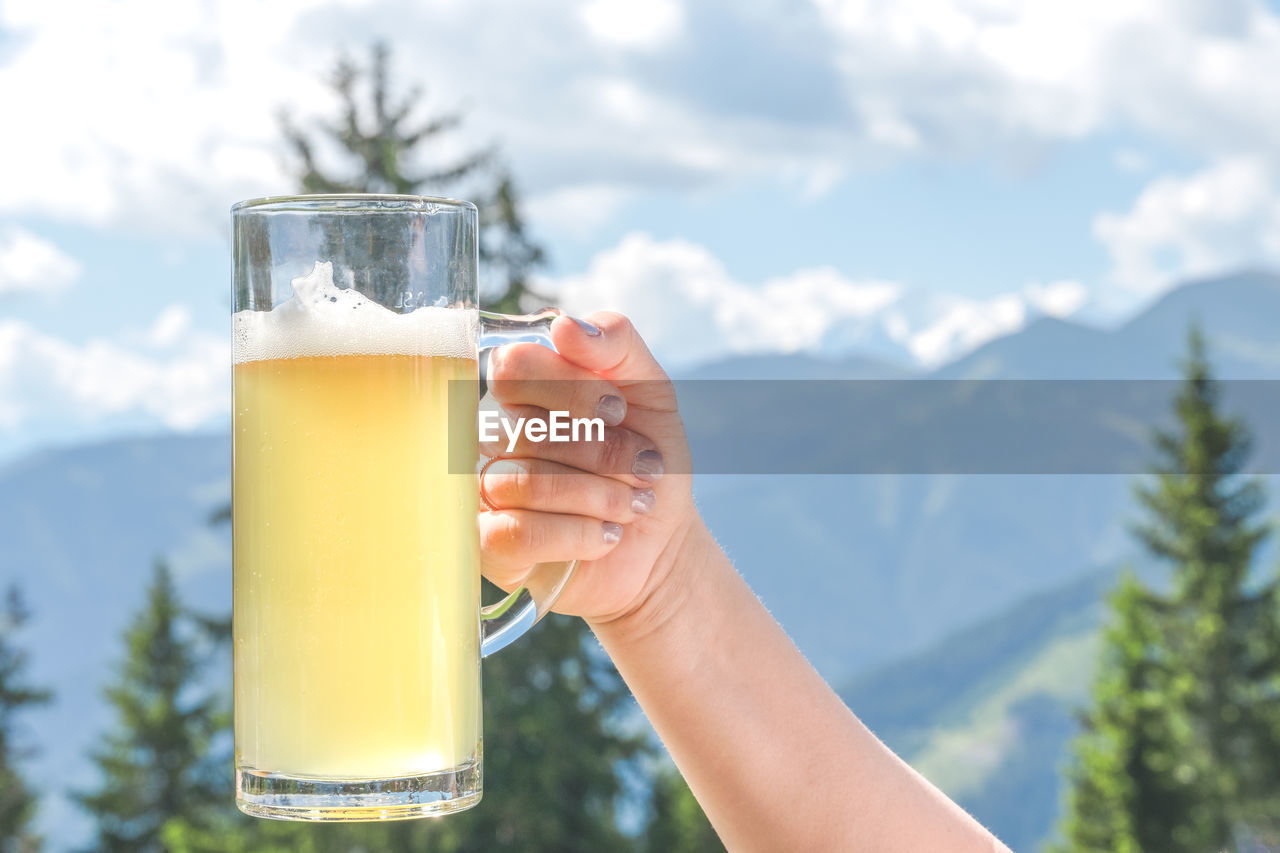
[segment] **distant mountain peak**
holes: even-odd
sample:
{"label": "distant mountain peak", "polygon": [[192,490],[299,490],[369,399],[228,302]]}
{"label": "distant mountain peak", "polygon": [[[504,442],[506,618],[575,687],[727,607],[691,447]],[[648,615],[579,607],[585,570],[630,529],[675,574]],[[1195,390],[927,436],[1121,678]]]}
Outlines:
{"label": "distant mountain peak", "polygon": [[1280,322],[1280,274],[1258,268],[1189,282],[1164,294],[1144,310],[1114,330],[1102,329],[1055,317],[1041,316],[1016,333],[990,341],[931,374],[938,378],[1069,379],[1169,379],[1175,377],[1191,323],[1200,323],[1209,338],[1211,357],[1220,377],[1238,379],[1280,378],[1280,350],[1275,329]]}

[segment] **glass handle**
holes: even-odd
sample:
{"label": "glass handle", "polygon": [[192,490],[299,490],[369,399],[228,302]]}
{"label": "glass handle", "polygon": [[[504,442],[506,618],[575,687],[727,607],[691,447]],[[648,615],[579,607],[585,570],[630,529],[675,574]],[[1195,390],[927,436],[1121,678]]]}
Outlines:
{"label": "glass handle", "polygon": [[[499,602],[481,608],[481,656],[485,657],[505,647],[525,633],[549,611],[572,575],[577,561],[536,564],[522,585]],[[532,342],[554,349],[549,332],[550,324],[560,313],[558,309],[548,308],[530,315],[509,315],[480,311],[480,393],[483,398],[487,390],[488,356],[492,349],[509,343]]]}

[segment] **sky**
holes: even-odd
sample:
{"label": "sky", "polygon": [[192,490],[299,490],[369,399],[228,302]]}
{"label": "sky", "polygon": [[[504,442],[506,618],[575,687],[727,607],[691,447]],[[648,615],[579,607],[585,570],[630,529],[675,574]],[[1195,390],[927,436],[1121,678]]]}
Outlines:
{"label": "sky", "polygon": [[555,0],[523,5],[485,0],[165,0],[0,0],[0,98],[7,124],[0,146],[0,459],[40,445],[139,430],[208,428],[225,422],[229,408],[229,205],[240,199],[294,190],[278,117],[283,109],[303,124],[334,114],[335,99],[323,81],[339,55],[363,60],[375,39],[391,44],[394,80],[422,87],[421,116],[459,110],[465,120],[430,153],[435,163],[493,144],[514,176],[535,232],[549,253],[539,286],[571,311],[624,310],[672,370],[743,353],[806,352],[835,357],[857,352],[923,370],[1045,314],[1115,324],[1179,282],[1248,266],[1280,264],[1280,5],[1258,0]]}

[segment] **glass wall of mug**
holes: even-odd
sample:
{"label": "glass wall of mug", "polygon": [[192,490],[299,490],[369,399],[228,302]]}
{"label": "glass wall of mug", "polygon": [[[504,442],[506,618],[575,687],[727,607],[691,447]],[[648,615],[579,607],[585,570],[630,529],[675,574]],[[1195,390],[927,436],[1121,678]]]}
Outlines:
{"label": "glass wall of mug", "polygon": [[320,196],[256,200],[234,207],[233,549],[235,744],[238,802],[243,810],[263,816],[323,820],[382,819],[449,812],[477,802],[481,788],[479,558],[476,478],[451,472],[449,452],[477,454],[457,437],[475,434],[475,406],[450,405],[450,380],[477,380],[477,216],[470,203],[428,198]]}

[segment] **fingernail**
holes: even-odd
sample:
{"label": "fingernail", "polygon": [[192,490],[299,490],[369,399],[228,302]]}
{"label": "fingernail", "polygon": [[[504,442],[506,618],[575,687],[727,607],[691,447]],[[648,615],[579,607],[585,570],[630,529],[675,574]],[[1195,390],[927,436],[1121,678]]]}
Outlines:
{"label": "fingernail", "polygon": [[594,337],[599,336],[601,333],[600,329],[586,321],[575,317],[570,318],[588,335]]}
{"label": "fingernail", "polygon": [[606,395],[600,398],[596,408],[595,415],[603,420],[606,425],[615,426],[621,423],[626,413],[626,403],[624,399],[615,395]]}
{"label": "fingernail", "polygon": [[657,450],[644,450],[637,453],[633,462],[632,470],[634,475],[645,482],[656,482],[663,474],[664,469],[662,455]]}
{"label": "fingernail", "polygon": [[632,496],[631,507],[632,511],[638,514],[647,514],[652,511],[656,503],[656,495],[654,491],[650,489],[634,489]]}
{"label": "fingernail", "polygon": [[621,524],[610,522],[605,522],[602,524],[603,532],[603,539],[606,544],[616,544],[621,540],[623,529]]}

